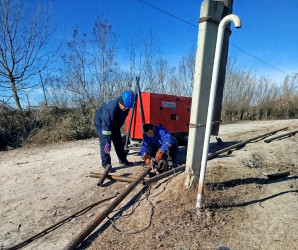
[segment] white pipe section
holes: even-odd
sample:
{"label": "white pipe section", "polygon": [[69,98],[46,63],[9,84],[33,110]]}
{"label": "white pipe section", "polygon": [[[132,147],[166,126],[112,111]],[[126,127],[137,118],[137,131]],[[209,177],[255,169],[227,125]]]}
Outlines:
{"label": "white pipe section", "polygon": [[205,175],[208,156],[209,147],[210,139],[212,124],[212,120],[214,108],[215,97],[217,86],[218,77],[222,48],[224,33],[226,25],[231,22],[234,22],[236,28],[241,28],[241,22],[238,16],[231,14],[223,18],[220,23],[218,28],[218,32],[216,46],[214,62],[212,76],[210,93],[207,117],[205,134],[204,141],[202,158],[201,165],[199,182],[197,198],[196,206],[197,210],[201,209],[202,202],[203,198],[203,190]]}

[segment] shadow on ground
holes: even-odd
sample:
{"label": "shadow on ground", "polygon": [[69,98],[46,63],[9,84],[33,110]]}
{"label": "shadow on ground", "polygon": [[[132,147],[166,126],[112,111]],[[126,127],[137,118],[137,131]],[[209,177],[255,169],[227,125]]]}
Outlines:
{"label": "shadow on ground", "polygon": [[223,190],[237,186],[241,185],[256,184],[262,185],[275,183],[282,182],[294,179],[297,179],[297,176],[291,176],[289,177],[272,179],[262,178],[253,178],[253,177],[241,179],[235,179],[227,181],[216,183],[206,183],[206,187],[210,188],[212,190]]}
{"label": "shadow on ground", "polygon": [[[220,143],[216,142],[210,143],[209,148],[209,153],[214,153],[218,151],[231,146],[235,144],[239,143],[239,141],[233,141],[223,142],[221,141]],[[184,164],[186,163],[187,147],[188,146],[180,146],[178,150],[177,164],[180,165]],[[232,150],[230,151],[225,153],[226,154],[222,153],[222,154],[215,157],[213,158],[220,157],[225,157],[229,156],[230,158]],[[244,147],[245,145],[242,146],[234,149],[233,150],[238,150]]]}
{"label": "shadow on ground", "polygon": [[98,229],[82,242],[80,246],[77,248],[76,249],[80,250],[87,249],[91,246],[92,242],[96,240],[100,235],[101,234],[112,225],[113,221],[114,221],[121,216],[123,212],[127,210],[131,207],[141,198],[143,193],[144,193],[148,190],[149,186],[146,186],[143,188],[135,195],[133,197],[129,202],[116,213],[111,217],[109,218],[107,222],[106,222]]}
{"label": "shadow on ground", "polygon": [[259,199],[249,201],[237,204],[227,204],[221,205],[215,204],[208,206],[204,207],[206,208],[213,209],[233,208],[238,207],[243,207],[257,203],[260,203],[270,199],[272,199],[285,194],[292,193],[298,193],[298,190],[287,190],[289,191],[284,191],[267,197]]}

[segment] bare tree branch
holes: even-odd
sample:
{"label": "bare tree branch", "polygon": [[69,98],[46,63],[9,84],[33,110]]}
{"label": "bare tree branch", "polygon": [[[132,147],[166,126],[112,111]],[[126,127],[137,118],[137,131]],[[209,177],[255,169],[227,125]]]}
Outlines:
{"label": "bare tree branch", "polygon": [[32,10],[27,9],[26,6],[22,0],[0,0],[0,87],[8,89],[12,92],[17,109],[22,110],[19,95],[22,90],[35,87],[36,85],[26,82],[26,80],[36,75],[47,67],[50,61],[56,54],[51,51],[44,51],[48,41],[53,34],[54,30],[51,25],[50,20],[50,12],[47,5],[43,7],[37,4],[36,8]]}

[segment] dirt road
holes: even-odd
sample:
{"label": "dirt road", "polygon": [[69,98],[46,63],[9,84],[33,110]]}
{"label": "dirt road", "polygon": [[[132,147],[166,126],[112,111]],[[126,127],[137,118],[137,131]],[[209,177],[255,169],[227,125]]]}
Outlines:
{"label": "dirt road", "polygon": [[[95,230],[78,249],[235,249],[298,249],[298,186],[297,182],[298,168],[298,139],[297,135],[265,143],[263,139],[247,144],[243,147],[233,151],[229,154],[225,153],[208,162],[206,175],[204,209],[201,213],[197,213],[195,206],[197,189],[185,189],[185,172],[159,181],[148,187],[139,184],[135,189]],[[96,186],[98,179],[88,177],[90,172],[101,172],[98,139],[88,140],[25,148],[0,152],[0,249],[12,247],[95,202],[119,195],[129,184],[121,182],[106,181],[103,187]],[[27,244],[21,249],[62,249],[87,225],[113,201],[112,199],[96,206]],[[284,127],[290,127],[287,131],[278,132],[274,136],[298,129],[298,120],[279,120],[238,123],[221,126],[219,136],[223,142],[222,146],[216,145],[216,140],[212,136],[210,150],[217,150],[229,145]],[[135,177],[145,170],[138,155],[129,155],[129,159],[135,162],[135,166],[127,168],[119,167],[113,151],[114,174]],[[290,171],[290,176],[269,180],[264,173],[277,173]],[[180,163],[184,164],[187,148],[179,148]]]}

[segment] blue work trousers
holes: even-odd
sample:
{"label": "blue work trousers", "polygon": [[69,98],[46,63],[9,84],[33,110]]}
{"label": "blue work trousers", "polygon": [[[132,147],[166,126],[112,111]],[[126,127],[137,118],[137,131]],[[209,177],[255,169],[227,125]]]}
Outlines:
{"label": "blue work trousers", "polygon": [[[121,135],[120,129],[114,129],[110,132],[112,132],[111,137],[115,150],[116,153],[120,162],[126,162],[126,154],[124,150],[124,146]],[[99,141],[100,149],[101,153],[102,165],[104,168],[109,164],[111,164],[111,158],[110,154],[106,154],[104,150],[106,144],[106,140],[103,139],[102,132],[102,127],[97,124],[95,126],[97,133],[99,137]]]}

